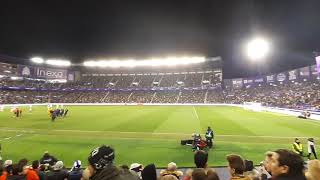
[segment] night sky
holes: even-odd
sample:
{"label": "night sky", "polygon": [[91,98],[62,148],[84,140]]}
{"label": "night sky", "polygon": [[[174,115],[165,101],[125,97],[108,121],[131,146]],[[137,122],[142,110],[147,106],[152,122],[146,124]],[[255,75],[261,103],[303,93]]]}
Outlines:
{"label": "night sky", "polygon": [[[126,58],[130,57],[141,58],[174,55],[183,55],[221,56],[223,59],[225,78],[246,76],[270,72],[276,72],[312,64],[314,63],[313,51],[320,51],[320,0],[314,0],[180,0],[155,0],[141,1],[137,0],[93,1],[68,0],[58,1],[0,0],[0,54],[8,55],[16,57],[27,58],[37,55],[44,57],[57,57],[70,59],[74,62],[80,62],[88,58]],[[258,65],[250,62],[243,52],[244,43],[253,36],[262,34],[272,42],[272,50],[270,56]]]}

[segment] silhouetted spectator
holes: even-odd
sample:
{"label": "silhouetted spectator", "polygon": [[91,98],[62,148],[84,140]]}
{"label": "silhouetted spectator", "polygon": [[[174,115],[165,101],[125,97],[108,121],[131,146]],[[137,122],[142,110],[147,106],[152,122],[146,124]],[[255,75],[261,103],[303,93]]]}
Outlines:
{"label": "silhouetted spectator", "polygon": [[48,151],[46,151],[43,156],[40,160],[40,164],[50,164],[48,165],[53,166],[58,160],[58,159],[48,153]]}
{"label": "silhouetted spectator", "polygon": [[157,180],[157,177],[156,168],[154,164],[150,164],[148,165],[143,169],[142,174],[142,180]]}
{"label": "silhouetted spectator", "polygon": [[57,161],[55,165],[52,166],[53,170],[47,173],[47,180],[63,180],[67,179],[68,175],[67,177],[67,172],[64,168],[64,165],[62,161]]}

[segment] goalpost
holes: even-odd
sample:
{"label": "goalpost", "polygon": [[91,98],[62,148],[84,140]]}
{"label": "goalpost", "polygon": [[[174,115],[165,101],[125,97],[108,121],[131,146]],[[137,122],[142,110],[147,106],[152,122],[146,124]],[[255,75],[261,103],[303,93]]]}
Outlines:
{"label": "goalpost", "polygon": [[263,111],[262,110],[262,105],[261,103],[253,102],[244,102],[243,107],[245,110],[249,110],[259,112]]}

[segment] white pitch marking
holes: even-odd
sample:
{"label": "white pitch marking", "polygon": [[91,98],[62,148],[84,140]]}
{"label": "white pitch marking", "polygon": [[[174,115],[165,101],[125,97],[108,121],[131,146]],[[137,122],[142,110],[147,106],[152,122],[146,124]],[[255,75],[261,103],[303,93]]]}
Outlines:
{"label": "white pitch marking", "polygon": [[[175,133],[157,132],[130,132],[112,131],[103,131],[77,130],[50,130],[48,131],[55,132],[70,132],[89,133],[111,133],[130,134],[136,134],[155,135],[190,135],[190,137],[192,133]],[[227,134],[217,134],[216,137],[240,137],[259,138],[279,138],[283,139],[302,138],[309,138],[309,136],[266,136],[256,135],[258,136],[250,135],[245,135],[237,134],[233,135]],[[17,129],[15,130],[11,130],[9,131],[24,132],[35,132],[35,130],[45,130],[43,129],[30,129],[30,131],[26,131],[26,129],[22,130]],[[0,131],[3,131],[3,130],[4,129],[0,129]],[[6,131],[8,131],[5,129],[4,131]]]}
{"label": "white pitch marking", "polygon": [[193,105],[193,109],[198,120],[199,120],[198,114],[194,106]]}
{"label": "white pitch marking", "polygon": [[[29,133],[33,133],[36,131],[32,130],[18,129],[1,129],[0,127],[0,131],[16,132]],[[38,130],[40,130],[39,128]]]}

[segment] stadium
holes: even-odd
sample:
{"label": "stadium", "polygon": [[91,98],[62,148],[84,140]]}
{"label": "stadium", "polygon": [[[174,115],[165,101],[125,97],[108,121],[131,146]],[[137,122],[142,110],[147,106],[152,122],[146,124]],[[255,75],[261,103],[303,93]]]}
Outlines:
{"label": "stadium", "polygon": [[[49,179],[108,179],[106,173],[108,169],[115,177],[109,179],[186,179],[268,179],[319,179],[320,161],[316,160],[319,153],[320,127],[320,75],[320,56],[315,50],[320,46],[313,45],[308,57],[297,56],[296,59],[310,59],[303,63],[285,62],[281,68],[263,68],[259,65],[274,57],[269,54],[277,52],[266,37],[258,36],[245,44],[247,56],[238,59],[248,65],[247,72],[237,73],[230,66],[242,66],[229,60],[230,56],[225,56],[224,51],[214,50],[218,55],[189,55],[176,53],[181,55],[162,55],[123,57],[115,58],[107,54],[102,58],[97,56],[76,58],[57,58],[40,51],[35,52],[43,55],[29,56],[20,52],[27,49],[22,48],[16,53],[7,53],[12,51],[0,45],[0,117],[1,179],[18,178],[30,180]],[[277,161],[279,165],[274,165],[270,161]],[[11,38],[0,36],[4,41]],[[131,46],[125,48],[133,50]],[[75,177],[73,172],[78,173]]]}

